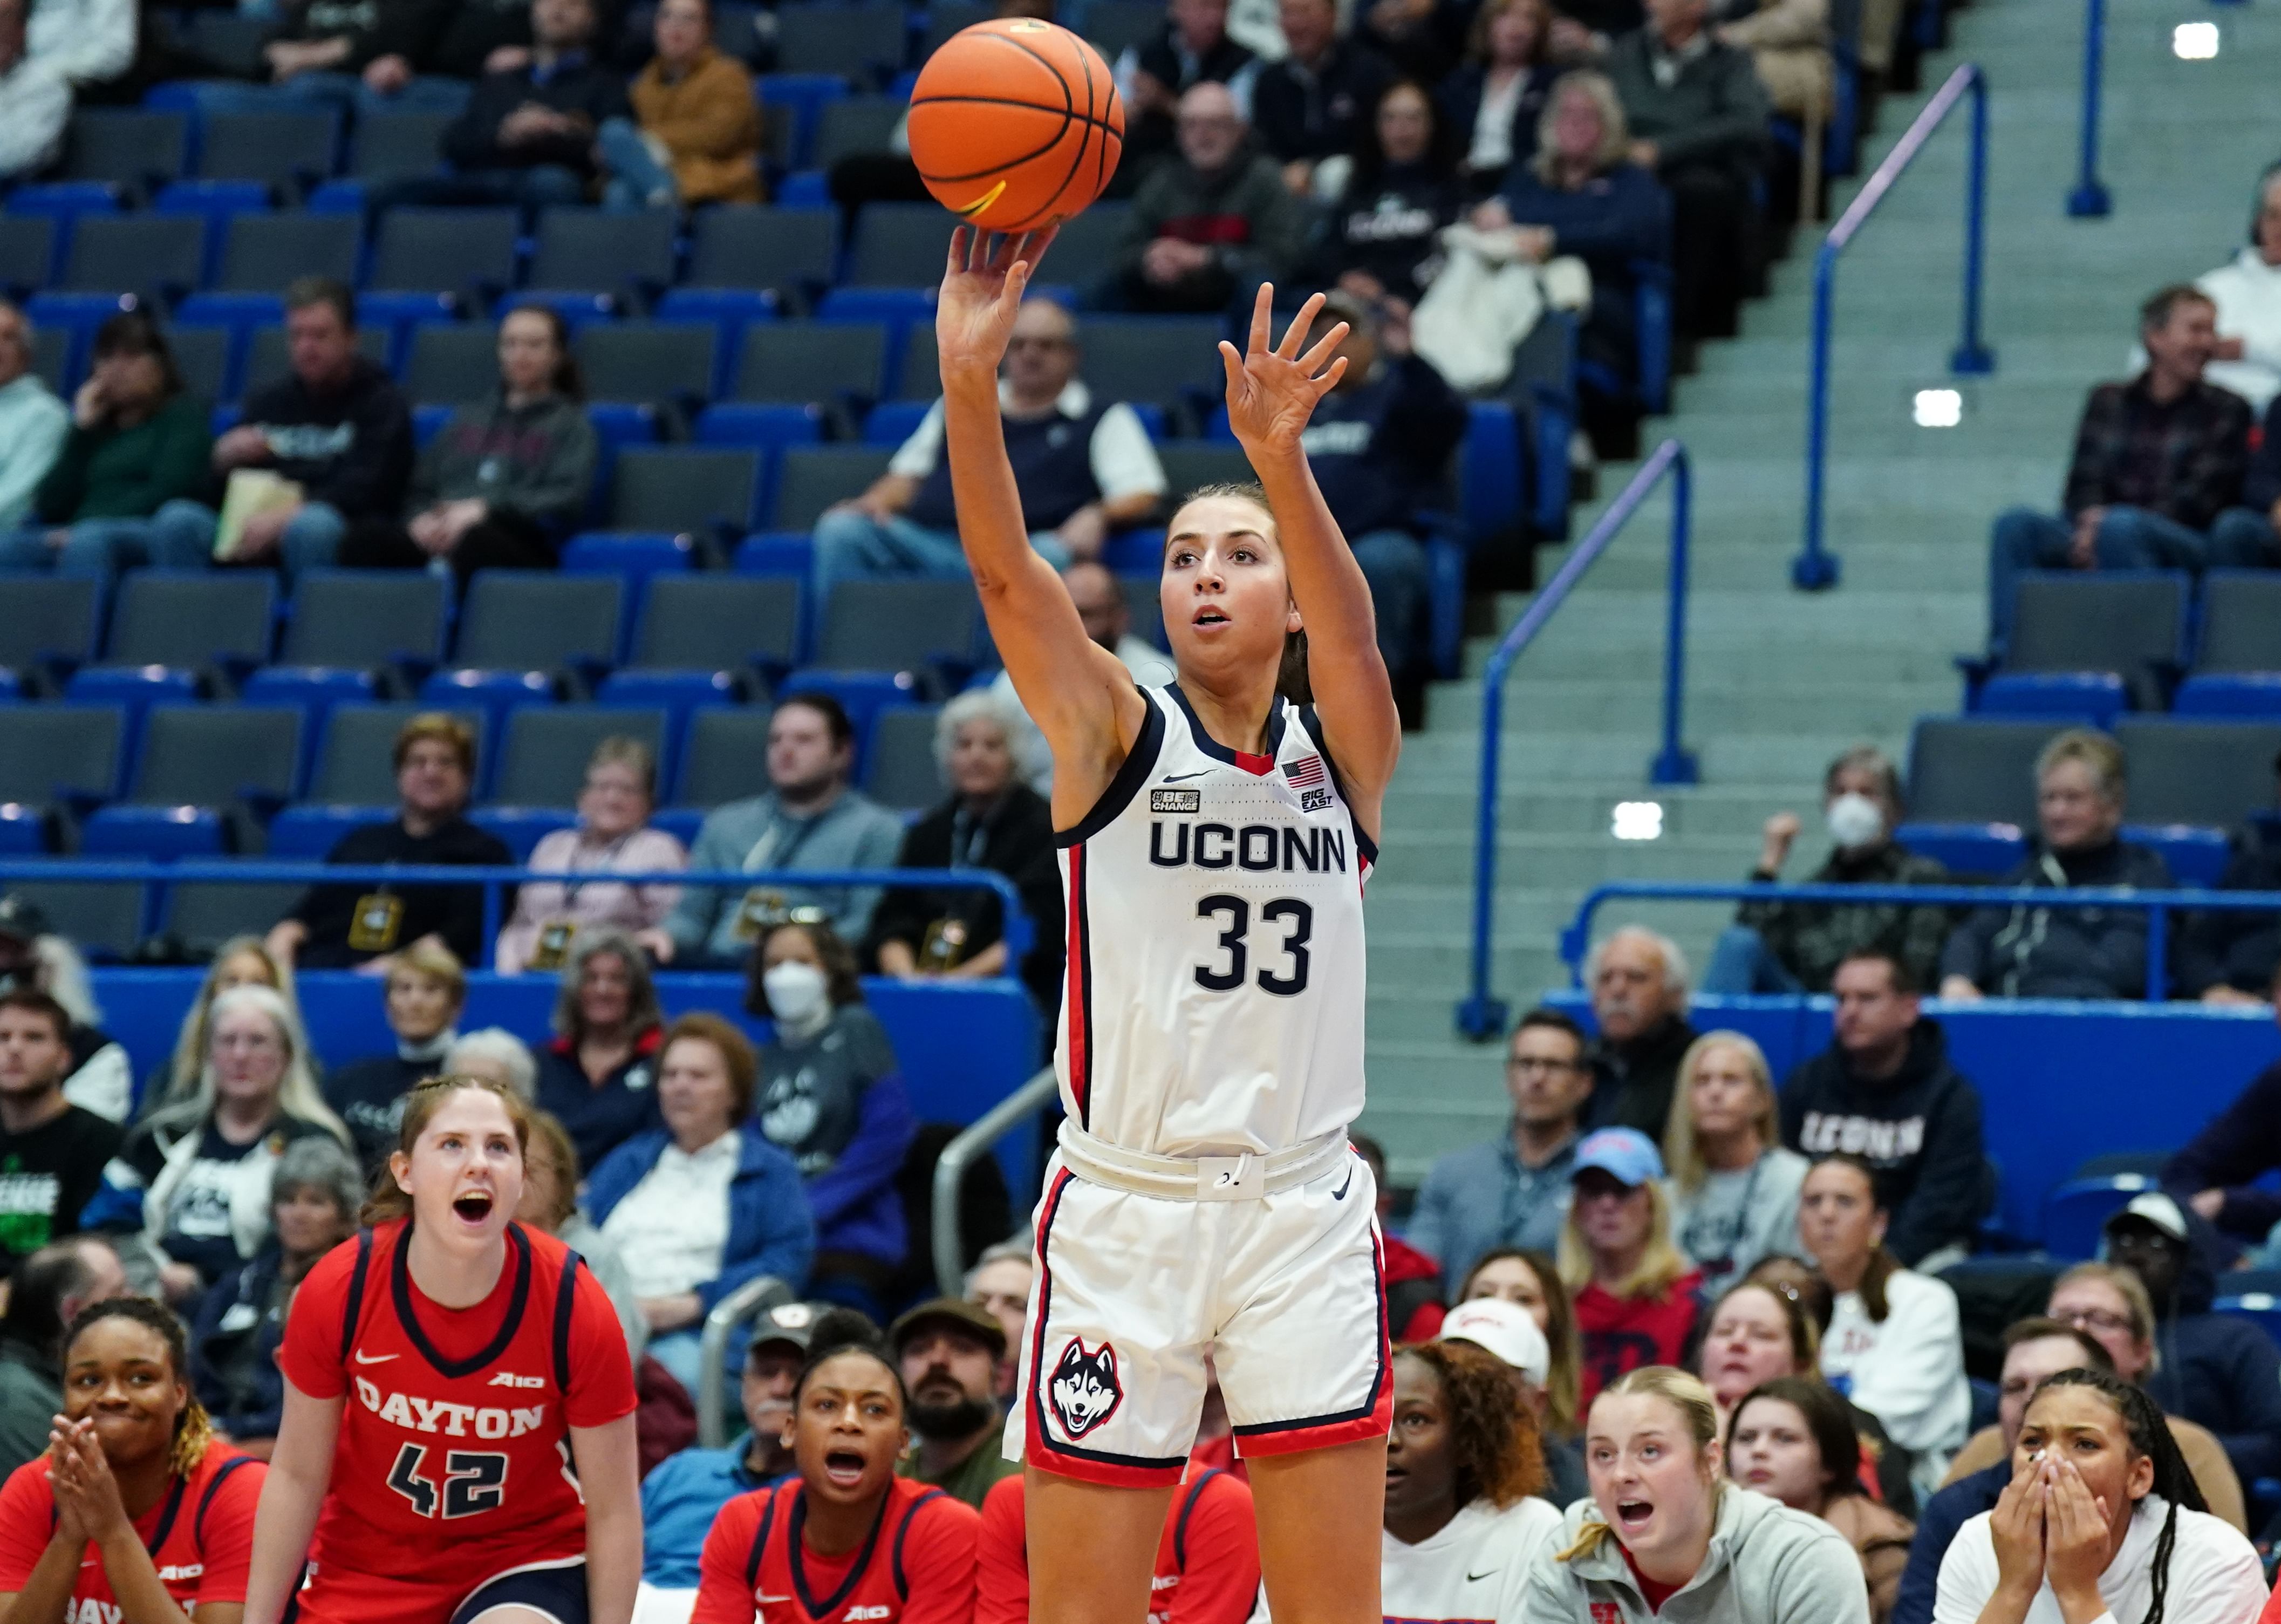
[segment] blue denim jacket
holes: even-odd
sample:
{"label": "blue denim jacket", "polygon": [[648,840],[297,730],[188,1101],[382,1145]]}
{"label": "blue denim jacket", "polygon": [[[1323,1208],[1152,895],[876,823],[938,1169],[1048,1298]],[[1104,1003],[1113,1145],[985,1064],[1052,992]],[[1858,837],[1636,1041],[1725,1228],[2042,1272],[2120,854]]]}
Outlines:
{"label": "blue denim jacket", "polygon": [[1520,1164],[1510,1130],[1499,1138],[1447,1154],[1434,1163],[1419,1190],[1405,1241],[1442,1264],[1444,1290],[1454,1292],[1473,1264],[1487,1252],[1503,1247],[1525,1247],[1550,1253],[1555,1249],[1568,1203],[1578,1141],[1573,1140],[1542,1167],[1532,1169]]}

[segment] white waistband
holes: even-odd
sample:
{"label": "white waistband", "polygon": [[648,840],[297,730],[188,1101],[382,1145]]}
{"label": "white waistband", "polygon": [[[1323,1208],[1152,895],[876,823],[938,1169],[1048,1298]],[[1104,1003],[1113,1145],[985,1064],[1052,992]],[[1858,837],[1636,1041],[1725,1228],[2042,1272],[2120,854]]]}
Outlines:
{"label": "white waistband", "polygon": [[1065,1117],[1058,1133],[1063,1164],[1075,1175],[1107,1187],[1162,1199],[1209,1200],[1256,1199],[1303,1185],[1330,1170],[1349,1148],[1343,1128],[1274,1152],[1229,1156],[1178,1157],[1133,1150],[1098,1139]]}

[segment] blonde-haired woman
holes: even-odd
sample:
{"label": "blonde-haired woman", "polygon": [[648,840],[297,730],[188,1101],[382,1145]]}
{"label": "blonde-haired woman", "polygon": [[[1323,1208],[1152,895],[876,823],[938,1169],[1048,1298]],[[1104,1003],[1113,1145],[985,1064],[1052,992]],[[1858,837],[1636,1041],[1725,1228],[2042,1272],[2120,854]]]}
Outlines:
{"label": "blonde-haired woman", "polygon": [[1677,1364],[1695,1328],[1701,1278],[1673,1243],[1669,1204],[1661,1185],[1666,1170],[1652,1141],[1632,1128],[1605,1128],[1589,1135],[1579,1146],[1572,1178],[1572,1201],[1559,1243],[1559,1272],[1571,1291],[1582,1347],[1581,1399],[1588,1406],[1598,1392],[1636,1367]]}
{"label": "blonde-haired woman", "polygon": [[326,1101],[349,1128],[367,1176],[378,1171],[394,1148],[407,1092],[422,1079],[445,1070],[447,1053],[459,1036],[455,1025],[464,1009],[467,987],[465,970],[458,957],[439,941],[422,938],[388,959],[383,981],[384,1018],[396,1041],[391,1050],[360,1056],[340,1065],[322,1080]]}
{"label": "blonde-haired woman", "polygon": [[156,1112],[129,1133],[81,1219],[83,1227],[139,1234],[155,1263],[159,1285],[168,1302],[187,1303],[220,1275],[252,1260],[272,1234],[270,1196],[274,1166],[288,1143],[312,1133],[325,1133],[351,1148],[348,1131],[321,1097],[307,1063],[305,1038],[292,1007],[274,989],[251,985],[233,988],[213,1000],[207,1060],[192,1098]]}
{"label": "blonde-haired woman", "polygon": [[689,855],[678,839],[648,824],[655,804],[657,767],[653,751],[640,739],[622,735],[603,739],[590,759],[577,800],[576,826],[552,831],[538,841],[528,861],[530,870],[564,875],[561,880],[535,880],[521,886],[513,915],[498,934],[493,965],[500,974],[559,971],[578,932],[610,927],[643,938],[662,938],[661,927],[681,894],[677,885],[630,885],[602,877],[609,872],[635,873],[684,870]]}
{"label": "blonde-haired woman", "polygon": [[1538,1552],[1531,1566],[1524,1613],[1530,1624],[1608,1624],[1651,1619],[1682,1590],[1689,1599],[1674,1612],[1695,1624],[1868,1624],[1868,1601],[1860,1562],[1847,1540],[1826,1521],[1727,1481],[1713,1400],[1699,1380],[1678,1369],[1656,1365],[1629,1372],[1597,1396],[1589,1412],[1585,1447],[1592,1497],[1567,1508],[1560,1531]]}
{"label": "blonde-haired woman", "polygon": [[1803,1256],[1797,1224],[1798,1199],[1809,1164],[1804,1156],[1781,1146],[1776,1094],[1765,1056],[1751,1038],[1724,1029],[1697,1038],[1682,1057],[1663,1141],[1676,1242],[1713,1290],[1740,1278],[1766,1255]]}
{"label": "blonde-haired woman", "polygon": [[138,1114],[143,1116],[192,1096],[207,1056],[212,1002],[220,994],[241,985],[270,986],[298,1009],[290,970],[273,955],[261,938],[247,934],[230,938],[215,952],[197,996],[184,1014],[171,1059],[148,1079]]}

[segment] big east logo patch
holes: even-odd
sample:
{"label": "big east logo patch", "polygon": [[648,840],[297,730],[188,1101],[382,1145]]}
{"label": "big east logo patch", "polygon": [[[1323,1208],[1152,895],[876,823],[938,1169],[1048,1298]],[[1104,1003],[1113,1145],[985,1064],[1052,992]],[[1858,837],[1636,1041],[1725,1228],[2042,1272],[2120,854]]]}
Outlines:
{"label": "big east logo patch", "polygon": [[1048,1398],[1064,1433],[1072,1440],[1080,1439],[1106,1421],[1121,1402],[1122,1393],[1113,1347],[1105,1341],[1098,1349],[1087,1350],[1080,1339],[1072,1339],[1065,1349],[1048,1385]]}

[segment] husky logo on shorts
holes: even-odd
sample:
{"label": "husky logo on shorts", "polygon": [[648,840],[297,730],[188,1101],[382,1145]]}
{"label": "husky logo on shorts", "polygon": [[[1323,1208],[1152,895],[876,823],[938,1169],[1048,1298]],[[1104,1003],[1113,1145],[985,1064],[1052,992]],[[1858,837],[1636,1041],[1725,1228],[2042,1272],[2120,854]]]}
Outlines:
{"label": "husky logo on shorts", "polygon": [[1071,1339],[1054,1372],[1047,1389],[1051,1406],[1066,1435],[1079,1440],[1104,1422],[1114,1411],[1123,1397],[1113,1346],[1106,1342],[1096,1350],[1088,1351],[1079,1339]]}

